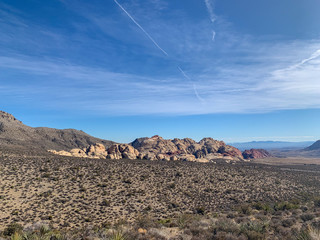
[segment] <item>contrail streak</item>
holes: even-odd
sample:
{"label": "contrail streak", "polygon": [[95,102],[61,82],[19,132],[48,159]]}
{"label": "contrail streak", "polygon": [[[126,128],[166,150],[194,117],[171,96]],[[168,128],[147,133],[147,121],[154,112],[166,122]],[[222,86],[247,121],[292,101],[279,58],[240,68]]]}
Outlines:
{"label": "contrail streak", "polygon": [[215,21],[215,16],[213,8],[210,2],[210,0],[205,0],[205,4],[207,8],[208,12],[209,13],[211,22],[214,23]]}
{"label": "contrail streak", "polygon": [[299,64],[295,65],[295,68],[300,66],[320,56],[320,49],[319,49],[313,53],[309,58],[302,60]]}
{"label": "contrail streak", "polygon": [[130,15],[117,0],[114,0],[114,1],[127,15],[145,34],[154,44],[155,46],[167,56],[168,56],[168,53],[159,46],[157,42],[153,39],[143,27]]}
{"label": "contrail streak", "polygon": [[302,60],[298,63],[288,67],[287,68],[276,71],[277,72],[281,72],[279,73],[286,71],[291,71],[296,69],[302,66],[306,63],[308,63],[308,62],[313,60],[314,59],[318,58],[320,55],[320,49],[318,49],[318,50],[311,54],[311,56],[307,58]]}
{"label": "contrail streak", "polygon": [[198,92],[194,83],[193,86],[194,92],[199,101],[203,102],[201,103],[206,103],[205,99],[204,99],[201,97],[200,96],[198,93]]}
{"label": "contrail streak", "polygon": [[178,65],[177,69],[178,68],[181,73],[182,73],[184,77],[191,81],[191,79]]}
{"label": "contrail streak", "polygon": [[[169,57],[168,53],[160,47],[158,43],[154,40],[142,26],[129,14],[117,0],[114,0],[114,1],[126,14],[144,33],[154,44],[154,45],[168,57]],[[195,95],[199,101],[204,102],[206,101],[202,98],[200,96],[198,93],[194,83],[193,84],[193,88]],[[184,77],[192,83],[192,80],[179,66],[177,67]],[[212,6],[211,8],[211,6],[208,1],[208,3],[209,9],[211,9],[211,13],[209,10],[211,16],[214,17]],[[214,36],[213,34],[213,38],[214,40]],[[214,18],[213,19],[212,21],[214,21]],[[215,35],[215,32],[214,33]]]}
{"label": "contrail streak", "polygon": [[[202,102],[203,103],[207,102],[199,95],[199,94],[194,83],[193,84],[193,89],[196,96],[198,100]],[[182,73],[185,78],[192,82],[192,80],[179,66],[177,67],[180,72]]]}

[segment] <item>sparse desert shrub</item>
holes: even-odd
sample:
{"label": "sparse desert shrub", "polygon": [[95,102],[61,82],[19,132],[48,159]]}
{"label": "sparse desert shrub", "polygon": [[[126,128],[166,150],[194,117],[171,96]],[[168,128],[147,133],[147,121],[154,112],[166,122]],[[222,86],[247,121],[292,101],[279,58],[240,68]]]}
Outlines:
{"label": "sparse desert shrub", "polygon": [[250,215],[252,212],[252,208],[247,204],[243,205],[241,205],[238,210],[240,214],[241,213],[246,215]]}
{"label": "sparse desert shrub", "polygon": [[110,201],[105,199],[104,199],[101,204],[102,206],[109,207],[110,205]]}
{"label": "sparse desert shrub", "polygon": [[248,240],[260,240],[265,239],[265,238],[264,234],[250,230],[249,230],[245,232],[246,237],[247,235]]}
{"label": "sparse desert shrub", "polygon": [[11,236],[15,234],[16,233],[21,233],[23,228],[20,224],[16,223],[12,223],[8,225],[3,232],[3,235],[6,236]]}
{"label": "sparse desert shrub", "polygon": [[312,214],[302,214],[300,217],[304,222],[309,221],[313,219],[314,219],[314,215]]}
{"label": "sparse desert shrub", "polygon": [[299,207],[299,205],[297,204],[292,203],[288,202],[279,202],[281,203],[277,203],[274,205],[274,209],[277,211],[281,211],[294,209],[298,209]]}
{"label": "sparse desert shrub", "polygon": [[255,240],[264,239],[265,234],[267,225],[264,223],[262,223],[254,221],[255,222],[249,222],[242,224],[241,223],[240,229],[241,233],[248,237],[249,240]]}
{"label": "sparse desert shrub", "polygon": [[179,228],[182,229],[186,228],[187,225],[192,222],[193,218],[192,215],[187,214],[183,214],[179,216],[176,220],[176,222]]}
{"label": "sparse desert shrub", "polygon": [[132,184],[132,181],[129,179],[125,179],[122,181],[126,184]]}
{"label": "sparse desert shrub", "polygon": [[172,221],[173,220],[169,218],[167,219],[162,219],[158,221],[159,224],[169,227]]}
{"label": "sparse desert shrub", "polygon": [[170,209],[178,208],[179,206],[179,204],[175,202],[170,202],[168,206],[169,210]]}
{"label": "sparse desert shrub", "polygon": [[212,227],[214,234],[217,234],[219,232],[233,233],[236,234],[240,233],[240,229],[238,224],[236,224],[233,220],[227,219],[220,219],[214,223]]}
{"label": "sparse desert shrub", "polygon": [[152,227],[156,227],[157,225],[157,224],[153,219],[148,216],[145,215],[141,215],[137,217],[135,221],[135,228],[137,229],[139,228],[148,229]]}
{"label": "sparse desert shrub", "polygon": [[152,207],[149,205],[143,209],[143,212],[146,213],[152,210]]}
{"label": "sparse desert shrub", "polygon": [[258,203],[254,203],[252,206],[252,208],[258,210],[262,210],[266,212],[267,213],[272,213],[274,210],[273,206],[271,206],[271,205],[267,203],[257,202]]}
{"label": "sparse desert shrub", "polygon": [[292,218],[287,218],[289,219],[286,219],[282,221],[282,225],[285,227],[289,227],[293,226],[296,222],[296,219]]}
{"label": "sparse desert shrub", "polygon": [[204,215],[205,211],[205,208],[202,206],[198,206],[198,208],[197,206],[195,210],[196,214],[203,215]]}
{"label": "sparse desert shrub", "polygon": [[320,197],[318,197],[314,199],[314,206],[316,207],[320,207]]}

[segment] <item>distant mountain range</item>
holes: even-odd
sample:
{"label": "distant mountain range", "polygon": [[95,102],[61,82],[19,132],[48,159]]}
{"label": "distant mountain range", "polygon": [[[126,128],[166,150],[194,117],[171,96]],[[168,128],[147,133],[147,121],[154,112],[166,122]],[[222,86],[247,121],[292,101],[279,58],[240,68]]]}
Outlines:
{"label": "distant mountain range", "polygon": [[317,141],[310,146],[304,149],[304,151],[315,151],[320,150],[320,140]]}
{"label": "distant mountain range", "polygon": [[299,149],[303,149],[308,147],[315,142],[311,141],[293,142],[279,141],[254,141],[250,142],[232,143],[228,144],[242,150],[254,148],[252,149],[264,149],[268,150],[279,149],[284,149],[288,150],[290,149],[294,150]]}

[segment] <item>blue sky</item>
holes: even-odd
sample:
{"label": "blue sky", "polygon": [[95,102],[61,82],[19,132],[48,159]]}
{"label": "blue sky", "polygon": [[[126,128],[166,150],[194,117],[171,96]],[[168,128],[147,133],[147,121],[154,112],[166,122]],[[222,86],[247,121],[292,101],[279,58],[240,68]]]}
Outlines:
{"label": "blue sky", "polygon": [[148,0],[90,0],[53,0],[49,1],[31,0],[1,0],[0,8],[0,108],[15,115],[29,125],[81,129],[95,136],[127,143],[137,137],[159,134],[166,138],[181,137],[191,137],[197,140],[208,136],[230,142],[238,141],[267,140],[302,141],[319,139],[320,99],[320,2],[316,0],[240,0]]}

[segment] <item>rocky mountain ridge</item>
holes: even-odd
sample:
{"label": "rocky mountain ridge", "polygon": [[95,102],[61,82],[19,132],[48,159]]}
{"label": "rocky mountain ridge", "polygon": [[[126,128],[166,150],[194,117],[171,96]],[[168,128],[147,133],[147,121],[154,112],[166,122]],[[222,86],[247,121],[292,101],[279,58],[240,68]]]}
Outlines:
{"label": "rocky mountain ridge", "polygon": [[12,115],[6,112],[0,111],[0,148],[4,149],[8,149],[28,151],[30,150],[41,151],[50,149],[61,150],[69,151],[74,148],[82,148],[96,143],[100,143],[107,147],[111,146],[114,142],[101,139],[93,137],[89,135],[82,131],[73,129],[58,129],[42,127],[33,128],[24,124]]}

